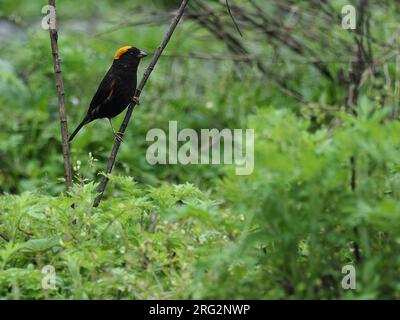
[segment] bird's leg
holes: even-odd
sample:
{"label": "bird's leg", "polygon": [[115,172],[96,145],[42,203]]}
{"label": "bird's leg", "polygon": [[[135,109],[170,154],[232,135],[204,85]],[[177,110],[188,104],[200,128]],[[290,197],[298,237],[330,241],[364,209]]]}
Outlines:
{"label": "bird's leg", "polygon": [[112,130],[114,135],[119,142],[120,142],[124,141],[122,140],[123,134],[119,132],[116,132],[112,123],[112,122],[111,118],[108,118]]}
{"label": "bird's leg", "polygon": [[135,96],[132,98],[132,100],[136,105],[140,105],[139,98]]}

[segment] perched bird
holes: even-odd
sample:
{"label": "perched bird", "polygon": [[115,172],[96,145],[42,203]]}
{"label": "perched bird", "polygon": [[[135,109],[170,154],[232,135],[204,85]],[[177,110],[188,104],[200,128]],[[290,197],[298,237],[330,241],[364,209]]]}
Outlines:
{"label": "perched bird", "polygon": [[115,131],[111,119],[121,113],[127,107],[134,97],[137,84],[137,71],[140,60],[148,55],[136,47],[130,46],[124,46],[117,50],[114,56],[113,63],[101,82],[91,102],[86,115],[82,121],[70,136],[68,141],[71,141],[83,126],[96,119],[105,118],[109,120],[112,130],[117,139],[121,140],[121,138]]}

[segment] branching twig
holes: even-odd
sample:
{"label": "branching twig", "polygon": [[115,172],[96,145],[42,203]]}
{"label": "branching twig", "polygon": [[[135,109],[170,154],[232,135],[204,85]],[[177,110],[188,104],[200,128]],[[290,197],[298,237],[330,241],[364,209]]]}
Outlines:
{"label": "branching twig", "polygon": [[[146,70],[140,83],[136,90],[135,96],[133,100],[128,107],[125,117],[119,129],[119,132],[122,138],[123,137],[131,116],[132,112],[136,105],[136,101],[138,101],[142,91],[150,75],[158,61],[163,51],[167,45],[171,37],[183,15],[185,9],[189,0],[182,0],[181,4],[175,16],[172,21],[170,26],[162,42],[158,48],[149,65]],[[121,143],[121,139],[115,139],[113,147],[108,163],[107,167],[106,174],[101,183],[98,190],[99,194],[96,198],[93,205],[94,207],[98,206],[102,198],[105,189],[109,180],[107,175],[110,174],[113,168],[116,158]]]}
{"label": "branching twig", "polygon": [[72,176],[72,172],[70,162],[70,153],[68,141],[67,116],[65,102],[65,98],[64,87],[61,68],[61,62],[58,51],[58,35],[56,27],[55,0],[49,0],[48,4],[54,8],[54,17],[51,13],[50,18],[49,29],[52,53],[54,61],[54,65],[55,81],[58,97],[61,132],[62,146],[63,157],[64,163],[64,172],[65,180],[67,188],[71,187],[73,183]]}

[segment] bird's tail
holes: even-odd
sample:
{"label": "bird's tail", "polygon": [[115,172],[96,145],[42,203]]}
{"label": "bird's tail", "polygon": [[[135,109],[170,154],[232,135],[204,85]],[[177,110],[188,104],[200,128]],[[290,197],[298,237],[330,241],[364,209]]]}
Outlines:
{"label": "bird's tail", "polygon": [[68,140],[69,142],[72,141],[75,136],[80,130],[84,125],[92,121],[91,120],[88,116],[86,116],[74,131],[70,136]]}

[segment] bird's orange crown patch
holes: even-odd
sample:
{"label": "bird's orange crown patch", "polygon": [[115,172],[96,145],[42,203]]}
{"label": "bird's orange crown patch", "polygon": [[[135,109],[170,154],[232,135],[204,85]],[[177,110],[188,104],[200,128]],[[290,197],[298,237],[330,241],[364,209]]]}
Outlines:
{"label": "bird's orange crown patch", "polygon": [[120,58],[122,54],[123,55],[126,52],[131,48],[133,47],[131,46],[123,46],[125,47],[120,47],[122,48],[118,49],[114,56],[114,58],[115,60]]}

